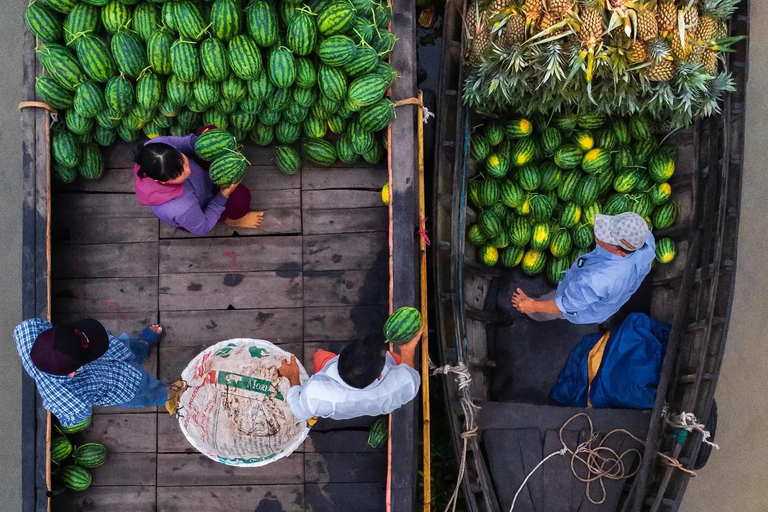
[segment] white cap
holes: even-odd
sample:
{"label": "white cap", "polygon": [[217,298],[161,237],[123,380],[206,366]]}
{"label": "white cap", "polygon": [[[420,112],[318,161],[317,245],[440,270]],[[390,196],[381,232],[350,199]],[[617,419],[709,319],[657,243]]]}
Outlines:
{"label": "white cap", "polygon": [[605,243],[619,246],[628,251],[634,251],[641,248],[645,243],[648,236],[649,230],[647,223],[642,217],[635,213],[631,212],[627,212],[612,216],[599,214],[595,215],[594,233],[597,239]]}

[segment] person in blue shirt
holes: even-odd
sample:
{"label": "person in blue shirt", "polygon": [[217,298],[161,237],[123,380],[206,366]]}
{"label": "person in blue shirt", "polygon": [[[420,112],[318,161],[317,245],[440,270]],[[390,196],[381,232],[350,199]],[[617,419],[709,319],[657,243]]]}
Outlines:
{"label": "person in blue shirt", "polygon": [[596,245],[595,250],[577,259],[553,292],[537,299],[529,298],[522,289],[518,288],[510,301],[516,309],[537,321],[564,319],[576,324],[603,324],[624,305],[636,291],[650,270],[655,254],[655,240],[644,219],[635,213],[628,212],[614,216],[596,215],[594,228]]}
{"label": "person in blue shirt", "polygon": [[55,326],[44,320],[35,318],[26,320],[14,328],[14,338],[25,370],[35,381],[45,409],[53,413],[61,424],[66,427],[77,425],[91,416],[93,406],[139,407],[164,405],[168,398],[169,385],[154,378],[140,364],[148,355],[151,346],[158,342],[164,332],[161,325],[153,325],[144,329],[137,339],[132,339],[126,333],[114,338],[97,320],[87,319]]}

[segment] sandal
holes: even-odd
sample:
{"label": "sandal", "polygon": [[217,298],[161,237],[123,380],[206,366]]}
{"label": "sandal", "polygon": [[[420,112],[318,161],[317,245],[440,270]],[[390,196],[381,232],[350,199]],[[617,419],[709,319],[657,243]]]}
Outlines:
{"label": "sandal", "polygon": [[[138,337],[139,340],[144,342],[150,347],[159,342],[164,336],[166,331],[164,325],[157,323],[159,324],[152,324],[152,326],[145,327],[141,332]],[[159,334],[154,332],[151,328],[153,326],[157,326],[161,328],[161,332]]]}

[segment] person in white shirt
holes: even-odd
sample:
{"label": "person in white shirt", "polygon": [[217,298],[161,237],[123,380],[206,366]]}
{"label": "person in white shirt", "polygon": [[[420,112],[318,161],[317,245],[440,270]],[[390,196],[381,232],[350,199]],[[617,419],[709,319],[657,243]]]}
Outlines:
{"label": "person in white shirt", "polygon": [[294,355],[279,368],[281,376],[288,378],[291,386],[287,396],[287,401],[295,417],[304,420],[319,417],[341,420],[364,416],[377,416],[389,413],[409,402],[417,395],[420,385],[420,375],[415,369],[415,352],[421,337],[421,330],[412,340],[399,346],[400,355],[388,352],[384,343],[369,338],[357,341],[344,348],[338,356],[328,351],[320,350],[314,355],[315,374],[302,385],[300,381],[299,370]]}

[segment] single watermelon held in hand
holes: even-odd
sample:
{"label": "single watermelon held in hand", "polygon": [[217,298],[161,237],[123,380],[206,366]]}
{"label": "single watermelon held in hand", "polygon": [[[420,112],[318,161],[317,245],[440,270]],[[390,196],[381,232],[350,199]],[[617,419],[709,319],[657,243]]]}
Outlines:
{"label": "single watermelon held in hand", "polygon": [[372,448],[378,448],[382,446],[387,442],[389,435],[388,422],[388,418],[385,416],[380,418],[372,425],[367,442],[368,446]]}
{"label": "single watermelon held in hand", "polygon": [[412,339],[418,333],[422,326],[422,318],[421,314],[417,309],[410,307],[401,307],[390,316],[385,323],[384,328],[384,334],[386,342],[396,344],[401,344],[406,343]]}

